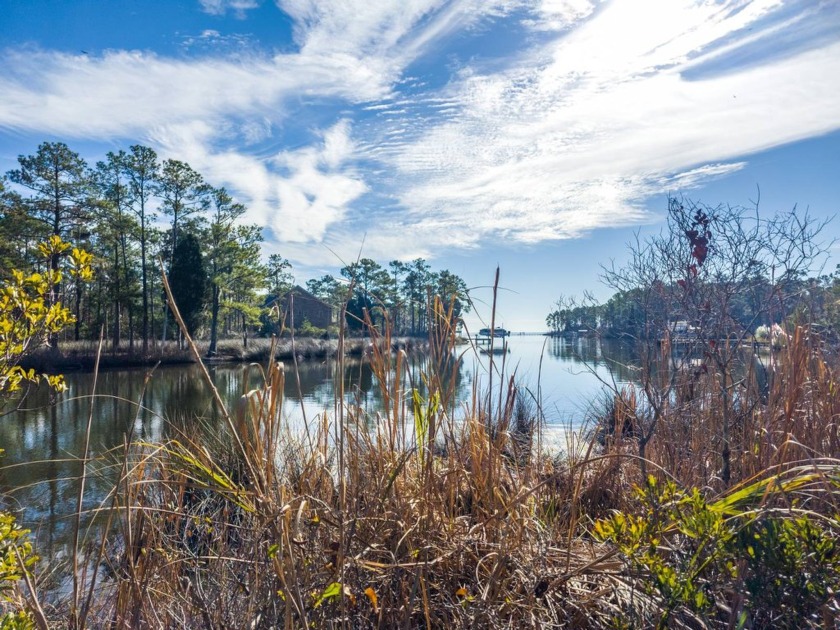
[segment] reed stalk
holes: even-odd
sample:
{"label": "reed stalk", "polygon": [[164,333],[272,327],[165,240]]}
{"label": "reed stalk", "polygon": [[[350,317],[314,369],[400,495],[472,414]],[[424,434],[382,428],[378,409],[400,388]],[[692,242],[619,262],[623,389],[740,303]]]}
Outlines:
{"label": "reed stalk", "polygon": [[[792,609],[808,610],[799,627],[819,627],[836,619],[836,602],[810,574],[832,589],[840,584],[840,565],[831,560],[834,547],[840,559],[837,364],[808,329],[799,330],[776,358],[767,388],[759,387],[758,367],[731,381],[730,485],[716,478],[722,445],[720,383],[713,375],[670,372],[656,376],[676,383],[673,395],[652,411],[632,387],[616,390],[609,403],[613,430],[601,447],[594,439],[561,455],[542,450],[542,395],[537,392],[533,431],[517,436],[518,399],[525,395],[503,364],[493,371],[493,394],[473,390],[471,403],[456,405],[454,372],[465,351],[457,348],[452,304],[431,303],[429,350],[423,361],[405,351],[392,352],[391,334],[366,318],[370,339],[366,357],[378,387],[379,411],[369,412],[345,398],[343,361],[339,359],[333,408],[295,428],[281,415],[287,370],[272,357],[261,370],[261,382],[223,411],[220,425],[207,420],[171,430],[159,444],[126,440],[113,506],[121,518],[121,545],[103,542],[98,557],[107,556],[107,577],[92,578],[85,603],[77,586],[72,594],[77,627],[149,627],[484,628],[735,627],[741,622],[790,624]],[[738,556],[739,537],[780,533],[816,548],[776,559],[791,575],[771,566],[775,577],[792,585],[779,590],[779,609],[755,592],[747,547]],[[696,604],[674,592],[651,587],[666,570],[673,570],[675,583],[702,593]],[[638,523],[642,545],[634,547],[619,535],[607,536],[605,523]],[[643,478],[634,427],[653,419],[657,429],[647,437]],[[211,395],[221,405],[208,371],[204,371]],[[813,557],[827,558],[822,569],[810,562]]]}

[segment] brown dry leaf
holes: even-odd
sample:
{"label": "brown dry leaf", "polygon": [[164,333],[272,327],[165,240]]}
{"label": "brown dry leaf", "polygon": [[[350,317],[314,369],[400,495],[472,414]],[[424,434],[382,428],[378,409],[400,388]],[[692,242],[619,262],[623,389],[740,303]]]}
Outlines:
{"label": "brown dry leaf", "polygon": [[371,586],[365,589],[364,593],[368,598],[375,613],[379,613],[378,602],[378,598],[375,591]]}

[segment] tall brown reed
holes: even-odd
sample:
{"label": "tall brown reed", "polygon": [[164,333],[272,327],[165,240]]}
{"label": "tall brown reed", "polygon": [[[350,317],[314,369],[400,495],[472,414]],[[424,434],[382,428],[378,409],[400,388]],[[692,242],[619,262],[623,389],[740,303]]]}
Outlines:
{"label": "tall brown reed", "polygon": [[[492,397],[474,389],[470,404],[456,405],[454,371],[465,350],[458,348],[453,306],[437,300],[430,307],[429,357],[419,370],[405,351],[394,353],[388,327],[376,328],[367,320],[370,339],[366,357],[380,389],[381,409],[372,415],[345,397],[342,364],[338,369],[334,411],[311,418],[305,428],[286,422],[282,415],[285,368],[272,358],[262,370],[262,382],[223,412],[223,424],[173,427],[169,441],[126,444],[116,498],[122,546],[108,545],[107,576],[78,626],[124,628],[258,627],[377,628],[615,627],[628,619],[653,619],[664,603],[642,587],[650,577],[628,568],[611,545],[596,542],[589,534],[594,520],[637,505],[631,486],[641,483],[633,434],[622,429],[647,411],[628,388],[615,399],[616,432],[603,449],[592,442],[563,456],[541,451],[540,423],[524,442],[513,430],[520,390],[499,365]],[[759,387],[757,374],[749,371],[732,386],[740,388],[732,443],[734,488],[720,498],[714,485],[719,451],[718,386],[712,374],[684,381],[665,405],[647,449],[647,470],[705,490],[729,509],[747,511],[769,506],[773,478],[814,497],[809,505],[833,506],[834,487],[813,475],[802,485],[808,460],[830,472],[837,447],[835,370],[815,338],[805,330],[795,332],[787,348],[773,356],[768,388]],[[688,627],[697,621],[687,612],[671,618]]]}
{"label": "tall brown reed", "polygon": [[255,626],[312,627],[488,627],[499,625],[542,627],[560,623],[587,609],[587,602],[560,605],[564,596],[549,583],[590,591],[599,566],[593,546],[581,543],[568,507],[584,484],[570,473],[559,473],[558,462],[536,452],[524,459],[513,456],[523,443],[514,443],[510,432],[518,393],[509,378],[494,405],[474,394],[474,406],[463,409],[455,404],[456,326],[452,305],[437,301],[431,305],[430,350],[424,369],[410,370],[405,352],[392,353],[389,332],[370,327],[369,361],[380,388],[382,411],[370,416],[338,394],[335,415],[323,414],[311,420],[308,437],[282,421],[281,412],[285,373],[280,363],[269,362],[260,387],[244,393],[222,430],[181,432],[164,444],[135,444],[129,448],[121,490],[123,552],[111,558],[112,596],[100,599],[92,620],[107,621],[114,627],[228,627],[249,619]]}

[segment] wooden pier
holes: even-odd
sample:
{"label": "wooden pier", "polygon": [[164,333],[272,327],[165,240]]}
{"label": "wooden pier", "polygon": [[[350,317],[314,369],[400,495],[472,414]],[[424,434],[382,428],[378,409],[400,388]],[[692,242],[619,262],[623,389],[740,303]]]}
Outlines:
{"label": "wooden pier", "polygon": [[504,354],[509,352],[507,337],[476,336],[472,340],[478,350],[484,354]]}

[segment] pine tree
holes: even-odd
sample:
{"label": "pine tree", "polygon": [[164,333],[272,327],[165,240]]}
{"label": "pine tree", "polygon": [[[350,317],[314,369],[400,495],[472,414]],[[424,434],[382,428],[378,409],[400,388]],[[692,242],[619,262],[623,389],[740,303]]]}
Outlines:
{"label": "pine tree", "polygon": [[187,233],[182,236],[174,252],[171,270],[168,278],[173,297],[190,335],[194,335],[200,324],[203,310],[206,304],[208,291],[208,280],[198,239],[192,233]]}
{"label": "pine tree", "polygon": [[129,206],[137,218],[140,228],[142,307],[142,342],[144,355],[148,352],[149,333],[150,293],[147,260],[150,236],[150,224],[154,221],[155,217],[148,207],[159,177],[159,165],[156,154],[151,148],[138,145],[132,145],[123,163],[124,173],[128,180],[129,192],[131,197]]}
{"label": "pine tree", "polygon": [[[65,237],[89,217],[89,190],[90,180],[86,163],[78,154],[70,150],[66,144],[45,142],[40,145],[34,155],[18,157],[20,168],[6,173],[10,181],[31,191],[31,196],[22,199],[23,205],[29,216],[45,225],[50,234],[60,238]],[[48,305],[57,303],[62,289],[61,283],[56,283],[49,288]],[[50,270],[55,273],[59,267],[60,256],[56,254],[49,261]],[[57,345],[57,336],[53,333],[49,343]]]}

